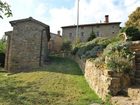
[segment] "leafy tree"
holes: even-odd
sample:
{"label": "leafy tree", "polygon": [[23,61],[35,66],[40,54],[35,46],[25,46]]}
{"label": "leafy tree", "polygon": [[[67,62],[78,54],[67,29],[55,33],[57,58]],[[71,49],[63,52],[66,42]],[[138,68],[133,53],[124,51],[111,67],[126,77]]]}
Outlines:
{"label": "leafy tree", "polygon": [[12,12],[10,8],[9,4],[7,4],[7,3],[0,0],[0,18],[4,19],[3,18],[4,15],[8,17],[12,16]]}
{"label": "leafy tree", "polygon": [[129,27],[127,28],[126,28],[125,32],[129,40],[134,40],[132,41],[140,40],[140,30],[139,32],[138,28],[134,27]]}
{"label": "leafy tree", "polygon": [[128,20],[125,24],[126,24],[126,27],[138,27],[136,28],[140,29],[140,7],[138,7],[134,12],[129,15],[129,19]]}
{"label": "leafy tree", "polygon": [[5,40],[1,39],[0,40],[0,53],[5,53],[6,48],[6,44]]}
{"label": "leafy tree", "polygon": [[87,41],[90,41],[94,39],[95,37],[96,39],[96,36],[94,32],[95,31],[92,31],[89,38],[88,37]]}

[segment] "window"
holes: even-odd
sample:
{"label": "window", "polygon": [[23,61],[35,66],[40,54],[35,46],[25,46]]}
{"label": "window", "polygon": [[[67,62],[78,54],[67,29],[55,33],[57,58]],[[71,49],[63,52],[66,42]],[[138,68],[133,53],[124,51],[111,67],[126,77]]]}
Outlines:
{"label": "window", "polygon": [[81,26],[81,29],[84,29],[84,26]]}
{"label": "window", "polygon": [[84,37],[84,32],[81,32],[81,37]]}
{"label": "window", "polygon": [[69,38],[73,37],[72,36],[72,33],[69,33]]}
{"label": "window", "polygon": [[99,31],[97,31],[96,34],[97,38],[99,35]]}
{"label": "window", "polygon": [[114,34],[114,32],[111,33]]}

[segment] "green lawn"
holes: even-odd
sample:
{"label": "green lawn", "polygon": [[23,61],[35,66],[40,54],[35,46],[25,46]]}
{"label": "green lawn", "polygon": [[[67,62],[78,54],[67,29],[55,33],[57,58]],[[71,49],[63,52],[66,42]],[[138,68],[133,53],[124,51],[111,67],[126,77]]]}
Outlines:
{"label": "green lawn", "polygon": [[95,93],[91,90],[86,82],[82,73],[78,65],[73,61],[69,59],[65,58],[55,57],[50,57],[50,62],[46,68],[43,68],[37,71],[28,72],[24,73],[20,73],[9,75],[8,74],[4,72],[0,72],[0,105],[89,105],[92,103],[100,103],[102,102]]}

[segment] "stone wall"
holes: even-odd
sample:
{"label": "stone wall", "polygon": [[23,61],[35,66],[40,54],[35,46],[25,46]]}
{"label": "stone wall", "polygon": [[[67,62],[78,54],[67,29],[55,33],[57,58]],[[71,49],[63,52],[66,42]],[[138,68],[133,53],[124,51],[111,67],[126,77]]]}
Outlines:
{"label": "stone wall", "polygon": [[[119,32],[120,28],[119,24],[121,23],[110,23],[106,24],[103,23],[99,24],[95,24],[87,26],[85,25],[86,26],[82,25],[79,25],[79,37],[82,42],[86,42],[90,35],[93,30],[96,35],[96,37],[111,37],[116,36]],[[72,27],[67,26],[69,27],[66,26],[66,28],[64,27],[62,27],[62,36],[63,40],[68,40],[72,42],[75,42],[76,34],[75,36],[76,32],[76,25]]]}
{"label": "stone wall", "polygon": [[[82,60],[77,57],[73,57],[77,63],[78,63],[82,70],[87,81],[89,85],[99,96],[100,97],[104,100],[105,100],[106,96],[109,95],[115,96],[118,95],[127,95],[128,91],[128,89],[134,82],[134,75],[135,77],[134,73],[130,74],[118,73],[112,70],[109,70],[104,68],[100,68],[100,69],[96,67],[93,61],[89,60]],[[136,42],[132,42],[132,44],[131,48],[133,52],[139,53],[140,51],[140,42],[138,41],[134,41]],[[133,68],[135,72],[135,60],[134,62],[134,68]]]}
{"label": "stone wall", "polygon": [[133,41],[132,44],[131,49],[133,52],[140,53],[140,41]]}
{"label": "stone wall", "polygon": [[119,95],[125,93],[125,91],[127,91],[128,86],[129,88],[130,83],[130,79],[129,75],[121,73],[117,73],[109,70],[103,69],[98,69],[92,61],[88,60],[86,61],[85,70],[85,74],[84,74],[86,79],[90,86],[103,100],[105,99],[108,94],[109,96],[109,94],[113,96],[115,95]]}
{"label": "stone wall", "polygon": [[131,80],[128,74],[126,74],[114,72],[110,70],[105,69],[101,69],[97,68],[93,62],[94,61],[86,60],[82,60],[77,57],[74,58],[75,60],[79,65],[82,70],[86,80],[91,88],[92,89],[99,95],[99,97],[103,99],[104,100],[105,100],[107,95],[113,95],[111,96],[119,95],[123,95],[127,93],[127,90],[130,84]]}

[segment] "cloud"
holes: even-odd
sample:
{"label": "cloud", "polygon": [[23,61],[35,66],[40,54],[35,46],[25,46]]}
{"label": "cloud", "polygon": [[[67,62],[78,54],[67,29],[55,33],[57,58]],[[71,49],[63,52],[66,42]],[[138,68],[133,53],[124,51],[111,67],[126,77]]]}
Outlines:
{"label": "cloud", "polygon": [[36,7],[35,12],[36,17],[37,16],[41,16],[40,17],[44,15],[45,14],[47,10],[47,6],[43,3],[41,3]]}
{"label": "cloud", "polygon": [[[80,0],[80,19],[79,17],[80,24],[93,23],[100,22],[100,21],[104,22],[104,15],[108,15],[111,17],[109,17],[111,22],[122,22],[122,24],[120,25],[124,26],[124,24],[127,19],[129,14],[136,9],[136,7],[140,6],[140,1],[138,0],[104,0]],[[66,25],[71,25],[76,24],[76,13],[77,3],[75,0],[75,4],[74,7],[69,9],[67,8],[57,8],[50,10],[52,27],[53,28],[52,30],[60,29],[59,27]]]}
{"label": "cloud", "polygon": [[[34,18],[47,24],[50,25],[51,32],[57,33],[56,32],[61,29],[60,27],[68,25],[72,25],[76,24],[77,6],[77,0],[62,0],[56,3],[55,0],[10,0],[6,0],[11,6],[11,8],[13,12],[13,16],[12,18],[4,19],[0,19],[0,35],[3,35],[3,31],[7,31],[12,29],[8,21],[17,19],[26,18],[30,16],[34,17]],[[128,16],[128,15],[134,11],[139,5],[140,7],[140,0],[80,0],[80,19],[79,17],[80,24],[92,23],[96,23],[101,21],[104,22],[104,15],[108,15],[110,16],[109,18],[110,22],[122,22],[122,27],[124,24],[126,20],[127,22]],[[73,5],[70,5],[70,1],[71,3]]]}

